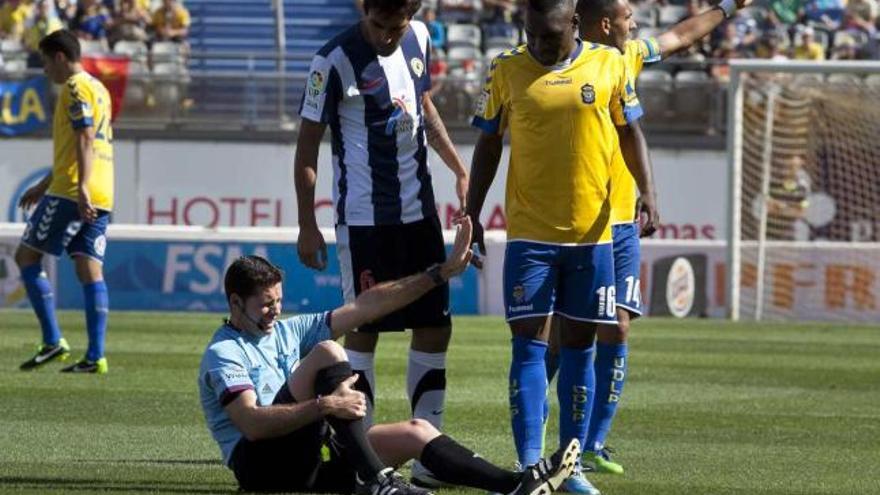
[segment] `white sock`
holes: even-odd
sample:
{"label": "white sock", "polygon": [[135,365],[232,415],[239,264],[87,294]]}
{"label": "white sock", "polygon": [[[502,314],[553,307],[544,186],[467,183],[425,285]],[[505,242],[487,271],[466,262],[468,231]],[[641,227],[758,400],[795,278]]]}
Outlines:
{"label": "white sock", "polygon": [[446,353],[429,353],[417,351],[410,349],[407,372],[407,391],[411,404],[413,417],[427,420],[440,431],[442,423],[446,383]]}
{"label": "white sock", "polygon": [[359,380],[356,388],[367,396],[367,411],[364,419],[365,425],[368,429],[373,423],[373,417],[375,390],[374,353],[361,352],[348,349],[345,349],[352,368],[356,373],[363,375],[366,379],[366,385]]}

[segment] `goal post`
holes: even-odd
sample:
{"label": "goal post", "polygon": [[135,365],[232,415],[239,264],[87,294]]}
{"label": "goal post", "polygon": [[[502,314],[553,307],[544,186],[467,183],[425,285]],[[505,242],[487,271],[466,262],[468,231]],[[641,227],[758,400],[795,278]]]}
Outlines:
{"label": "goal post", "polygon": [[729,315],[732,320],[791,320],[880,321],[880,62],[734,60],[729,67],[727,152],[729,164],[729,204],[727,294]]}

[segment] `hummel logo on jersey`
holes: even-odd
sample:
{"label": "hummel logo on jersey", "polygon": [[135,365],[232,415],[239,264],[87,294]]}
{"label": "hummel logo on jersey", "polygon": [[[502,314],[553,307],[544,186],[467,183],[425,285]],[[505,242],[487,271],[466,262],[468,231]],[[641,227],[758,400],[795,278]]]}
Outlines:
{"label": "hummel logo on jersey", "polygon": [[265,394],[270,394],[274,391],[268,383],[266,384],[265,384],[262,390],[262,393]]}

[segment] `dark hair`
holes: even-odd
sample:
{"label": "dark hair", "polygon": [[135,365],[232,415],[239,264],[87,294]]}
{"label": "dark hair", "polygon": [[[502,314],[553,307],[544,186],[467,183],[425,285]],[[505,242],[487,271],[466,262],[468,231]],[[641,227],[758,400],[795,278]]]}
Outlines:
{"label": "dark hair", "polygon": [[58,30],[44,37],[39,43],[39,51],[50,58],[54,58],[57,53],[63,53],[70,62],[79,62],[81,53],[80,43],[74,34],[68,30]]}
{"label": "dark hair", "polygon": [[410,17],[414,16],[422,7],[422,0],[363,0],[363,7],[365,14],[374,9],[381,13],[390,14],[394,14],[403,11]]}
{"label": "dark hair", "polygon": [[528,0],[527,5],[528,9],[537,13],[546,14],[555,10],[572,6],[574,0]]}
{"label": "dark hair", "polygon": [[281,282],[283,278],[283,272],[265,258],[255,255],[249,255],[240,257],[230,265],[225,274],[224,286],[228,302],[234,293],[243,299],[246,299],[259,291],[273,286]]}
{"label": "dark hair", "polygon": [[614,13],[614,7],[620,0],[578,0],[576,11],[582,21],[592,22],[605,17],[611,18]]}

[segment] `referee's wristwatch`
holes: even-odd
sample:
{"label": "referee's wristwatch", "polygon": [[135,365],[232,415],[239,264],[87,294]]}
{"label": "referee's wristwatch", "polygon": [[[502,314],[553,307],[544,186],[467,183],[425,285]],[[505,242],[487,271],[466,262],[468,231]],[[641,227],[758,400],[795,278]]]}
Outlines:
{"label": "referee's wristwatch", "polygon": [[429,276],[436,286],[444,285],[447,281],[441,274],[442,265],[439,263],[435,263],[428,268],[425,273]]}

